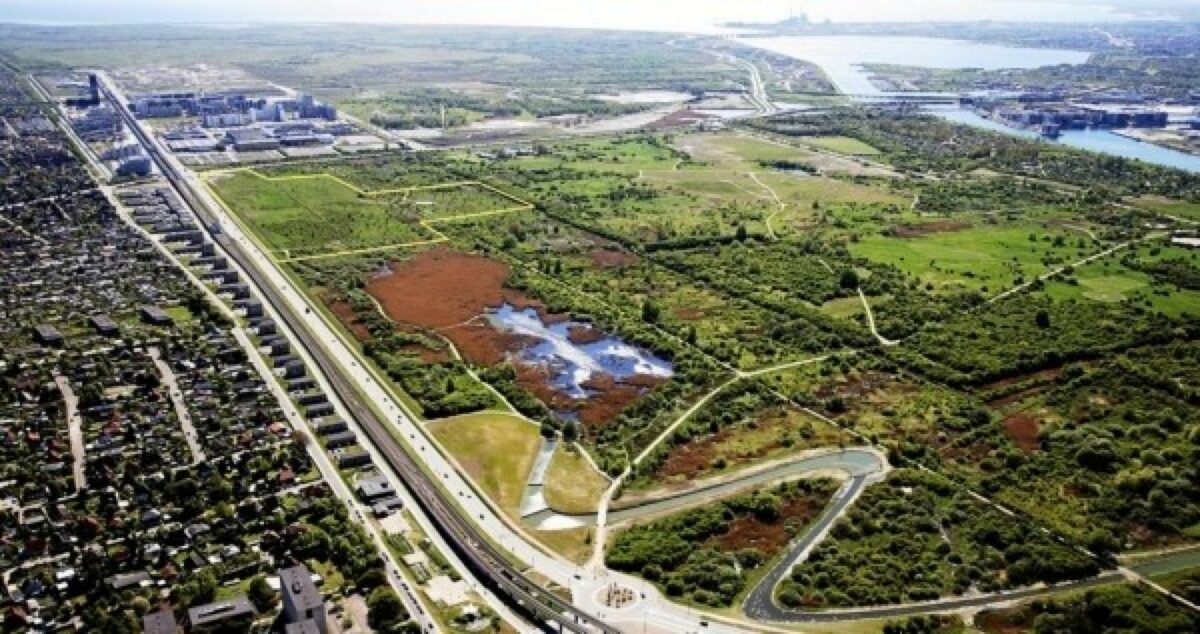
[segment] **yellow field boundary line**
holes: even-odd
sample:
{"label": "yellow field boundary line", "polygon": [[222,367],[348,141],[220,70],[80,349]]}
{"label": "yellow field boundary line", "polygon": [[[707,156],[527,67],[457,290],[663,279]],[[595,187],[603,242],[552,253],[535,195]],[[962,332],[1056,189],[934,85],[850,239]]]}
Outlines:
{"label": "yellow field boundary line", "polygon": [[435,238],[363,248],[285,258],[275,258],[278,263],[291,263],[342,257],[389,251],[447,242],[449,238],[439,232],[434,232],[437,234]]}
{"label": "yellow field boundary line", "polygon": [[206,178],[223,174],[238,173],[246,173],[270,182],[277,182],[318,179],[323,178],[331,180],[351,190],[360,195],[373,197],[378,196],[398,194],[473,186],[481,188],[520,205],[532,207],[532,203],[503,190],[484,182],[474,180],[454,181],[424,185],[417,185],[408,187],[377,190],[365,190],[336,175],[325,172],[310,174],[299,174],[279,176],[268,176],[251,167],[242,167],[216,172],[210,172]]}
{"label": "yellow field boundary line", "polygon": [[[465,181],[444,183],[400,189],[365,191],[337,176],[324,172],[317,174],[303,174],[273,177],[267,176],[250,167],[244,167],[207,174],[201,180],[208,191],[246,235],[250,235],[257,245],[279,263],[288,263],[327,259],[389,251],[449,242],[451,238],[432,225],[500,215],[535,209],[533,204],[487,183],[476,181]],[[248,173],[268,181],[280,181],[328,178],[362,195],[371,196],[437,189],[446,189],[465,186],[478,186],[518,205],[499,209],[419,220],[418,225],[433,235],[433,238],[378,246],[283,258],[275,257],[276,250],[268,247],[223,198],[211,184],[211,177],[235,172]]]}

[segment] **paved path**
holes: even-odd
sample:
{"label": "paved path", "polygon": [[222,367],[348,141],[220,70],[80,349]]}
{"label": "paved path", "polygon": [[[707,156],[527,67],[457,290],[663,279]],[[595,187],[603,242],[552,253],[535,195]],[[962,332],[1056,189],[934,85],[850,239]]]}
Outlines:
{"label": "paved path", "polygon": [[73,458],[73,468],[76,493],[86,488],[86,459],[81,417],[78,411],[78,399],[70,385],[68,379],[61,375],[55,375],[54,380],[63,397],[65,405],[65,413],[68,424],[69,439]]}
{"label": "paved path", "polygon": [[542,436],[540,447],[528,477],[526,485],[520,505],[520,516],[525,517],[549,510],[549,505],[544,496],[544,485],[547,472],[555,451],[558,445],[557,439],[547,439]]}
{"label": "paved path", "polygon": [[[865,448],[846,449],[820,450],[763,468],[747,470],[729,477],[711,479],[697,484],[688,489],[634,500],[607,510],[606,525],[615,525],[649,516],[664,514],[703,504],[750,489],[765,487],[780,481],[798,479],[816,473],[842,472],[852,479],[863,479],[869,476],[884,473],[887,464],[880,452]],[[523,520],[527,525],[538,530],[559,530],[597,525],[598,513],[572,514],[559,513],[548,507],[524,515]],[[851,500],[847,499],[841,502],[841,509]]]}
{"label": "paved path", "polygon": [[[795,611],[781,608],[773,603],[763,606],[753,606],[757,612],[751,617],[769,623],[830,623],[834,622],[891,618],[921,614],[945,613],[970,608],[986,607],[1076,589],[1088,588],[1123,581],[1122,575],[1116,572],[1108,572],[1096,577],[1053,585],[1042,585],[1001,592],[942,599],[925,602],[813,611]],[[747,611],[753,608],[747,605]]]}
{"label": "paved path", "polygon": [[162,359],[160,349],[156,348],[149,348],[149,354],[158,370],[163,383],[167,388],[186,441],[192,456],[193,464],[198,464],[205,461],[205,454],[199,442],[197,433],[192,421],[174,372],[166,361]]}
{"label": "paved path", "polygon": [[836,494],[833,502],[824,510],[815,523],[811,526],[797,539],[793,541],[784,557],[764,575],[746,597],[743,603],[743,611],[749,617],[756,620],[781,621],[787,620],[792,613],[783,610],[774,602],[774,589],[783,578],[790,573],[793,567],[808,556],[816,545],[822,541],[837,520],[845,510],[861,493],[867,482],[867,474],[853,476]]}

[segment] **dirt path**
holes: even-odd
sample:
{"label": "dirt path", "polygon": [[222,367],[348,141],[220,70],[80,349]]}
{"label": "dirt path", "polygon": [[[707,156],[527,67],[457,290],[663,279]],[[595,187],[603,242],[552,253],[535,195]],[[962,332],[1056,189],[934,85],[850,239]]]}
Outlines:
{"label": "dirt path", "polygon": [[86,477],[85,472],[86,460],[81,418],[78,412],[78,400],[66,377],[57,374],[53,379],[64,399],[70,444],[73,457],[73,469],[76,493],[86,488]]}
{"label": "dirt path", "polygon": [[173,372],[168,364],[161,358],[161,354],[158,348],[150,348],[149,353],[157,368],[163,383],[167,387],[169,396],[172,402],[193,459],[193,465],[205,461],[205,455],[199,443],[196,431]]}
{"label": "dirt path", "polygon": [[857,292],[863,306],[869,327],[872,333],[882,346],[894,346],[901,342],[895,340],[891,340],[881,335],[877,329],[872,310],[865,294],[860,287]]}
{"label": "dirt path", "polygon": [[1095,241],[1099,241],[1099,238],[1095,234],[1095,233],[1086,227],[1078,225],[1070,224],[1064,224],[1063,227],[1081,232],[1087,235],[1091,239]]}
{"label": "dirt path", "polygon": [[775,190],[761,180],[755,172],[748,172],[749,175],[752,180],[770,194],[770,195],[778,206],[778,209],[769,215],[765,220],[766,230],[768,237],[774,240],[779,238],[772,228],[771,221],[774,217],[786,209],[786,205],[777,194]]}

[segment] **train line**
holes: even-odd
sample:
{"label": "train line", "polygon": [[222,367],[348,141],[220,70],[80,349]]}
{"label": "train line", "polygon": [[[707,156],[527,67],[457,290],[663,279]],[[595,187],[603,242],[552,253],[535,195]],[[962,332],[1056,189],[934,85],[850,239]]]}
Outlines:
{"label": "train line", "polygon": [[479,579],[516,611],[529,617],[547,631],[589,633],[619,634],[619,630],[577,608],[569,601],[540,587],[514,567],[471,522],[454,509],[455,502],[434,484],[388,429],[387,424],[364,401],[362,396],[321,344],[303,317],[294,315],[279,291],[265,278],[239,246],[218,229],[219,223],[192,189],[185,177],[147,134],[120,98],[105,85],[101,92],[112,104],[171,186],[194,213],[211,237],[250,276],[262,299],[272,305],[311,356],[341,402],[412,494],[415,499],[463,561]]}

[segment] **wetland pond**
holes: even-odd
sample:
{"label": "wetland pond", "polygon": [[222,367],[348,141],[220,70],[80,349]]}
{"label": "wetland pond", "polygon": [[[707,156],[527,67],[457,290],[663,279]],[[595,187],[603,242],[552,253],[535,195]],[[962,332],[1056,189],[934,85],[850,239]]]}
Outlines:
{"label": "wetland pond", "polygon": [[613,335],[603,332],[584,322],[568,320],[546,322],[532,307],[522,309],[506,303],[486,314],[489,322],[496,328],[527,341],[514,355],[518,361],[543,367],[547,372],[551,385],[560,392],[573,398],[588,398],[595,391],[589,386],[608,377],[615,382],[626,382],[641,377],[663,380],[671,377],[674,371],[671,363],[642,348],[632,345]]}

